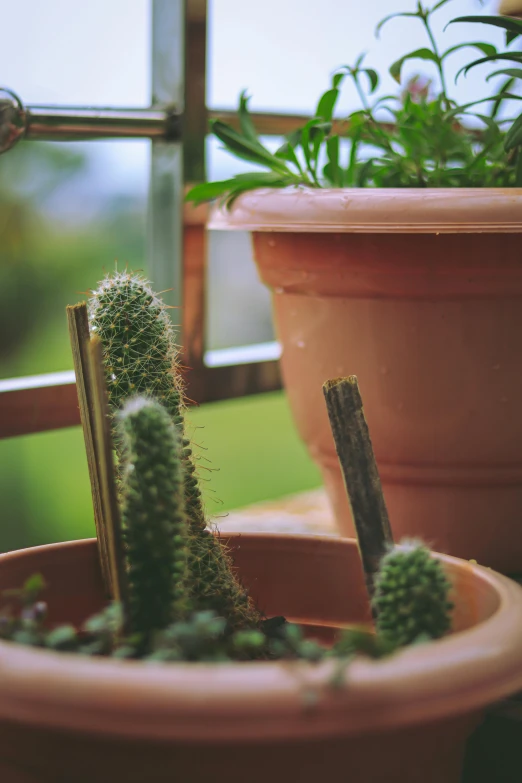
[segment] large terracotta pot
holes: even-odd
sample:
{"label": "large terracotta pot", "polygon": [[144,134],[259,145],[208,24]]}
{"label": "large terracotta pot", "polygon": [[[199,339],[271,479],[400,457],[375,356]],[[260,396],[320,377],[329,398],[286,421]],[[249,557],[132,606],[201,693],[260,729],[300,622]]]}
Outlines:
{"label": "large terracotta pot", "polygon": [[277,332],[282,345],[282,373],[298,430],[321,469],[342,535],[355,535],[324,403],[321,386],[326,379],[357,374],[395,536],[421,535],[437,550],[481,562],[506,573],[522,572],[522,274],[522,189],[402,190],[303,190],[259,191],[241,196],[230,213],[216,213],[210,227],[252,231],[255,258],[263,281],[272,289]]}
{"label": "large terracotta pot", "polygon": [[[484,706],[522,686],[522,591],[516,584],[492,572],[452,558],[441,557],[455,586],[455,634],[439,641],[408,649],[379,663],[358,659],[349,669],[346,687],[334,689],[330,684],[332,664],[257,663],[157,665],[66,655],[0,642],[0,780],[4,783],[93,783],[177,781],[229,783],[315,783],[319,780],[359,783],[458,783],[465,741],[479,719]],[[268,615],[282,614],[310,625],[312,632],[368,619],[365,592],[355,541],[343,539],[242,534],[227,537],[242,578]],[[41,547],[0,556],[0,589],[18,585],[33,572],[41,572],[50,586],[47,597],[55,621],[80,622],[104,603],[94,540]]]}

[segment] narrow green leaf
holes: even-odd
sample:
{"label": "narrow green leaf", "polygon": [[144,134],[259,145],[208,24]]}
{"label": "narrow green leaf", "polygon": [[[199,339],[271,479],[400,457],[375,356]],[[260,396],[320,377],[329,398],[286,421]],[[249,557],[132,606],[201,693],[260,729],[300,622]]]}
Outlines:
{"label": "narrow green leaf", "polygon": [[518,79],[522,78],[522,69],[518,68],[507,68],[505,69],[498,70],[490,74],[486,77],[486,81],[488,81],[492,78],[499,75],[506,75],[512,77],[512,79]]}
{"label": "narrow green leaf", "polygon": [[487,62],[499,60],[505,60],[513,62],[522,63],[522,52],[511,52],[513,53],[499,54],[478,59],[467,65],[462,67],[457,73],[455,77],[456,82],[462,72],[466,75],[469,71],[476,66]]}
{"label": "narrow green leaf", "polygon": [[492,56],[496,55],[497,51],[496,47],[493,45],[488,43],[474,42],[464,43],[455,45],[451,47],[442,54],[441,59],[445,59],[448,55],[465,48],[473,48],[477,49],[487,56]]}
{"label": "narrow green leaf", "polygon": [[368,68],[362,70],[368,77],[370,84],[370,95],[374,92],[378,86],[379,82],[379,76],[377,72],[373,69]]}
{"label": "narrow green leaf", "polygon": [[318,185],[317,175],[316,171],[318,154],[322,140],[331,131],[331,123],[324,122],[321,118],[313,118],[306,123],[301,129],[301,145],[304,155],[307,169],[311,176],[313,181]]}
{"label": "narrow green leaf", "polygon": [[[498,96],[491,109],[490,115],[493,119],[496,117],[504,100],[506,100],[509,91],[516,81],[516,77],[509,77],[502,85],[499,91]],[[500,74],[501,70],[496,73]]]}
{"label": "narrow green leaf", "polygon": [[231,182],[236,184],[249,185],[252,183],[259,187],[261,186],[272,185],[277,182],[283,182],[287,183],[295,179],[293,176],[287,177],[281,177],[277,172],[246,172],[235,175]]}
{"label": "narrow green leaf", "polygon": [[263,187],[285,187],[292,184],[307,183],[299,177],[291,174],[285,177],[275,172],[247,172],[236,175],[230,179],[212,183],[204,183],[196,186],[187,193],[185,200],[195,202],[196,204],[216,199],[224,201],[229,207],[241,193]]}
{"label": "narrow green leaf", "polygon": [[378,38],[381,30],[384,25],[392,19],[402,17],[406,17],[421,18],[421,17],[418,11],[416,12],[403,12],[393,13],[385,17],[380,21],[376,27],[375,32],[375,36]]}
{"label": "narrow green leaf", "polygon": [[295,152],[292,146],[286,141],[275,151],[275,156],[284,160],[291,162],[293,162],[293,157],[295,157]]}
{"label": "narrow green leaf", "polygon": [[247,175],[238,175],[234,178],[235,183],[224,200],[225,208],[230,209],[237,198],[244,193],[262,187],[279,188],[283,188],[293,184],[298,184],[294,180],[287,178],[279,177],[272,172],[258,172],[255,177]]}
{"label": "narrow green leaf", "polygon": [[333,88],[324,93],[321,97],[316,108],[315,116],[321,118],[326,121],[330,121],[332,119],[333,113],[339,94],[339,89]]}
{"label": "narrow green leaf", "polygon": [[225,146],[229,150],[236,156],[240,158],[259,165],[266,166],[286,174],[286,167],[282,161],[273,155],[261,145],[253,142],[242,136],[225,123],[218,121],[214,121],[210,123],[212,132]]}
{"label": "narrow green leaf", "polygon": [[[380,97],[373,105],[371,108],[372,113],[384,103],[389,101],[393,101],[398,102],[399,98],[395,95],[386,95]],[[387,106],[383,108],[388,108]]]}
{"label": "narrow green leaf", "polygon": [[331,125],[329,125],[327,132],[321,127],[315,126],[310,129],[310,140],[312,144],[311,163],[314,174],[314,180],[317,176],[317,169],[320,150],[325,137],[331,129]]}
{"label": "narrow green leaf", "polygon": [[522,33],[518,33],[511,31],[507,30],[506,33],[506,46],[509,46],[511,42],[521,35]]}
{"label": "narrow green leaf", "polygon": [[341,180],[341,173],[339,163],[340,144],[338,135],[334,135],[329,137],[326,141],[327,158],[328,158],[330,169],[329,177],[333,185],[339,187],[342,185]]}
{"label": "narrow green leaf", "polygon": [[437,63],[437,57],[433,51],[427,48],[420,48],[400,58],[392,64],[389,70],[391,76],[400,84],[402,66],[407,61],[413,59],[418,59],[429,60]]}
{"label": "narrow green leaf", "polygon": [[359,131],[354,134],[350,152],[349,164],[346,170],[344,184],[349,187],[354,185],[356,180],[356,170],[358,159],[358,151],[361,133]]}
{"label": "narrow green leaf", "polygon": [[259,141],[257,133],[251,119],[248,109],[248,102],[250,99],[247,95],[245,90],[243,90],[240,95],[239,106],[238,111],[240,126],[244,136],[254,143],[262,147]]}
{"label": "narrow green leaf", "polygon": [[368,180],[373,172],[374,163],[373,159],[368,159],[362,166],[357,173],[356,183],[356,187],[365,187]]}
{"label": "narrow green leaf", "polygon": [[491,116],[476,113],[471,116],[478,117],[487,127],[493,134],[498,134],[501,132],[499,127],[496,121]]}
{"label": "narrow green leaf", "polygon": [[517,35],[522,34],[522,21],[511,17],[485,16],[470,15],[468,16],[459,17],[448,22],[445,28],[451,24],[463,22],[485,24],[499,27]]}
{"label": "narrow green leaf", "polygon": [[286,141],[294,148],[302,144],[302,129],[300,128],[288,133],[285,137]]}
{"label": "narrow green leaf", "polygon": [[302,171],[301,165],[293,147],[288,141],[285,141],[281,147],[276,151],[275,155],[280,158],[294,164],[301,175]]}
{"label": "narrow green leaf", "polygon": [[185,201],[194,202],[196,205],[208,201],[212,200],[221,196],[229,190],[233,183],[233,179],[222,180],[210,183],[202,183],[195,186],[189,190],[185,197]]}
{"label": "narrow green leaf", "polygon": [[507,133],[505,138],[504,147],[506,151],[522,146],[522,113],[515,121]]}
{"label": "narrow green leaf", "polygon": [[476,100],[460,106],[455,107],[444,115],[446,121],[466,112],[467,109],[480,104],[492,101],[511,99],[516,100],[522,100],[522,96],[511,93],[503,92],[492,96],[488,96],[487,98]]}
{"label": "narrow green leaf", "polygon": [[518,147],[517,156],[515,174],[515,187],[522,187],[522,147]]}
{"label": "narrow green leaf", "polygon": [[431,14],[449,2],[453,1],[451,0],[438,0],[440,1],[434,5],[430,10],[430,14]]}
{"label": "narrow green leaf", "polygon": [[301,139],[300,144],[304,155],[306,166],[310,174],[314,177],[313,171],[311,167],[311,158],[309,140],[309,122],[301,129]]}
{"label": "narrow green leaf", "polygon": [[344,79],[346,75],[347,75],[345,71],[341,72],[335,72],[332,78],[332,87],[333,89],[337,89],[340,85]]}

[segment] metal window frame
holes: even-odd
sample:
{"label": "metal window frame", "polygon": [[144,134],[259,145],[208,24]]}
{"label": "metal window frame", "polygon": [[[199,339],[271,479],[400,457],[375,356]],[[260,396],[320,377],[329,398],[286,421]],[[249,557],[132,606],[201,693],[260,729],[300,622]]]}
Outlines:
{"label": "metal window frame", "polygon": [[[188,396],[199,403],[276,390],[281,386],[278,360],[263,360],[263,351],[254,351],[239,359],[233,352],[213,352],[211,366],[205,364],[204,328],[207,243],[205,226],[207,215],[206,206],[195,208],[183,203],[184,181],[194,182],[205,180],[205,140],[210,116],[236,124],[234,112],[206,109],[206,82],[207,0],[152,0],[152,105],[144,109],[24,106],[14,94],[9,106],[9,93],[4,92],[0,109],[12,109],[16,122],[12,124],[13,139],[66,140],[113,138],[149,138],[152,144],[149,192],[147,251],[148,272],[157,290],[167,290],[166,301],[182,313],[181,324],[177,325],[188,389]],[[72,371],[0,381],[0,438],[74,426],[80,423],[74,375]],[[283,134],[300,125],[306,118],[299,115],[254,114],[259,133],[270,135]]]}

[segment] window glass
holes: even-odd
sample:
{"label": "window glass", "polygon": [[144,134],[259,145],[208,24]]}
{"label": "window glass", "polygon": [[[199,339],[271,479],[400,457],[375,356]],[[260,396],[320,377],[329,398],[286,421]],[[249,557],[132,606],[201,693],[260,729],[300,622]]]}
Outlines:
{"label": "window glass", "polygon": [[[251,108],[260,111],[312,113],[320,95],[328,86],[330,73],[343,64],[353,64],[360,53],[367,52],[366,63],[382,75],[382,94],[396,92],[397,86],[386,71],[393,61],[405,54],[427,44],[426,33],[417,19],[395,19],[382,29],[379,41],[375,39],[375,27],[383,17],[394,12],[416,10],[416,0],[372,0],[363,4],[358,0],[320,0],[266,0],[262,3],[245,4],[242,0],[209,0],[208,106],[215,108],[236,108],[239,93],[246,88],[252,97]],[[469,24],[455,25],[442,32],[449,19],[462,15],[484,12],[497,13],[497,0],[452,0],[432,19],[440,42],[448,47],[467,40],[480,40],[500,44],[504,41],[502,31]],[[454,91],[455,99],[464,101],[482,97],[482,77],[477,71],[459,82]],[[347,84],[339,106],[340,114],[359,107],[356,91]],[[418,72],[434,75],[429,63],[416,61],[405,68],[405,76]],[[469,50],[453,55],[449,72],[454,73],[469,60]]]}
{"label": "window glass", "polygon": [[[22,141],[10,152],[0,157],[0,332],[3,336],[0,352],[0,378],[69,369],[71,362],[64,312],[65,304],[77,302],[115,262],[143,268],[145,240],[149,147],[148,141],[46,142]],[[117,106],[145,106],[149,103],[150,64],[150,5],[148,0],[111,0],[110,4],[102,0],[48,0],[44,3],[20,0],[5,5],[2,11],[3,32],[0,59],[1,84],[15,91],[26,105],[37,104]]]}

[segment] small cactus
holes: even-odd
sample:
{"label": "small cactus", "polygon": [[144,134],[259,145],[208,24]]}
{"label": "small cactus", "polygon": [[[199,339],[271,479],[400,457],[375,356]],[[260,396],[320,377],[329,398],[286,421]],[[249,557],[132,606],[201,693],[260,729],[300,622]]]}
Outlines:
{"label": "small cactus", "polygon": [[[193,603],[196,610],[214,610],[227,619],[231,629],[257,626],[262,618],[253,603],[232,572],[231,560],[222,543],[207,530],[206,518],[189,441],[184,434],[184,409],[183,388],[172,324],[165,305],[153,292],[148,282],[138,275],[122,271],[106,277],[92,294],[89,306],[89,319],[91,331],[99,336],[102,342],[109,397],[113,412],[117,412],[129,397],[139,394],[155,399],[165,407],[175,425],[181,433],[183,450],[185,506],[190,530],[189,565]],[[121,443],[116,432],[115,443],[121,454]]]}
{"label": "small cactus", "polygon": [[[171,320],[161,299],[155,295],[147,281],[137,275],[122,271],[106,277],[92,294],[89,303],[89,322],[91,332],[98,335],[102,342],[108,392],[111,408],[117,412],[128,398],[140,394],[159,401],[167,410],[176,425],[183,431],[183,386],[177,359],[178,352]],[[200,494],[191,457],[190,443],[183,437],[184,457],[187,462],[185,485],[187,507],[192,526],[205,527],[205,521]]]}
{"label": "small cactus", "polygon": [[390,550],[382,559],[375,581],[375,592],[373,600],[373,607],[377,614],[376,623],[377,632],[385,640],[398,647],[407,645],[425,637],[435,639],[444,635],[451,628],[451,611],[454,605],[447,599],[451,586],[440,562],[431,556],[430,550],[420,542],[406,541]]}
{"label": "small cactus", "polygon": [[128,400],[118,416],[124,444],[124,469],[122,477],[122,517],[129,577],[129,621],[131,632],[140,634],[147,641],[154,631],[163,629],[173,622],[184,618],[188,612],[188,527],[186,521],[183,488],[183,470],[180,437],[166,410],[156,402],[139,397]]}

